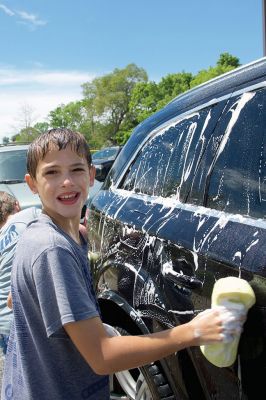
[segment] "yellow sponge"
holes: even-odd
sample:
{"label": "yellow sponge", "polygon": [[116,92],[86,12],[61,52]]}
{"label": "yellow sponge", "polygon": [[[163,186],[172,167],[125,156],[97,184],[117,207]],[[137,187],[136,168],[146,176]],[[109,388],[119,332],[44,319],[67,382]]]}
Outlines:
{"label": "yellow sponge", "polygon": [[[238,311],[245,315],[249,309],[255,302],[255,295],[253,289],[246,280],[234,277],[225,277],[227,278],[222,278],[216,281],[213,288],[212,299],[212,308],[216,306],[225,306],[229,311],[233,310],[237,313]],[[200,348],[205,357],[213,364],[218,367],[227,367],[231,365],[235,362],[240,337],[240,333],[238,334],[234,334],[234,339],[228,343],[223,342],[207,345],[202,345]]]}

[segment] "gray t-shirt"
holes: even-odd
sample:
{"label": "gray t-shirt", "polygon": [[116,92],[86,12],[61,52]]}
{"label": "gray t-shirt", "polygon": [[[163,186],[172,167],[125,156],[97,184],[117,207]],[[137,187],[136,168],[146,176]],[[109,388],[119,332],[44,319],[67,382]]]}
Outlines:
{"label": "gray t-shirt", "polygon": [[28,224],[32,221],[37,218],[41,211],[40,209],[33,207],[21,211],[11,216],[6,223],[0,230],[0,334],[9,334],[11,318],[12,318],[12,311],[7,306],[7,298],[10,291],[11,269],[17,243],[20,236]]}
{"label": "gray t-shirt", "polygon": [[77,350],[63,328],[65,323],[91,318],[99,315],[99,310],[92,284],[88,263],[87,250],[87,245],[80,246],[54,224],[48,216],[41,215],[38,221],[34,222],[24,231],[18,244],[12,270],[12,294],[14,317],[11,328],[6,358],[2,389],[2,400],[74,400],[78,399],[101,400],[109,400],[109,381],[108,376],[100,376],[95,374]]}

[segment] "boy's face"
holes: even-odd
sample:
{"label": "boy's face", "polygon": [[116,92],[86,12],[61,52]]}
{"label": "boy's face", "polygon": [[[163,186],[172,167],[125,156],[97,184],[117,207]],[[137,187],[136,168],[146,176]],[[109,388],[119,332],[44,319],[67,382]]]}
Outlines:
{"label": "boy's face", "polygon": [[26,174],[26,180],[32,191],[39,194],[43,205],[43,210],[59,224],[63,224],[68,219],[73,219],[79,221],[82,208],[88,196],[88,188],[93,185],[95,173],[95,169],[92,167],[89,168],[86,160],[71,150],[69,146],[63,150],[51,149],[42,160],[38,162],[35,179]]}

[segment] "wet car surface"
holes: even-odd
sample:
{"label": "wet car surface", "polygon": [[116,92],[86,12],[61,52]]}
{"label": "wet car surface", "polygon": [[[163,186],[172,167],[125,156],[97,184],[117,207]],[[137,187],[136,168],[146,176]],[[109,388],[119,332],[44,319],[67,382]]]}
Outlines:
{"label": "wet car surface", "polygon": [[265,399],[266,395],[264,380],[266,363],[266,186],[266,59],[264,58],[219,77],[176,98],[164,108],[140,124],[121,151],[101,188],[90,204],[89,236],[92,250],[99,259],[93,266],[97,293],[104,322],[131,334],[154,332],[186,322],[199,312],[210,307],[213,286],[216,280],[228,276],[236,276],[247,280],[255,291],[256,303],[249,312],[241,338],[236,362],[230,368],[218,368],[206,360],[198,348],[185,350],[154,364],[132,372],[135,383],[135,391],[131,398],[174,399],[220,399]]}

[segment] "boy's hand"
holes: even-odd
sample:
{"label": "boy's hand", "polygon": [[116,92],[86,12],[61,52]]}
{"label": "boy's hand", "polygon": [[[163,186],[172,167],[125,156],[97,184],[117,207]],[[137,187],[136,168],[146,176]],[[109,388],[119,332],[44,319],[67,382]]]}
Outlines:
{"label": "boy's hand", "polygon": [[218,306],[211,309],[207,309],[199,314],[190,322],[194,327],[194,337],[196,340],[196,345],[200,345],[212,343],[217,342],[222,342],[227,343],[233,340],[235,335],[239,335],[241,333],[243,324],[245,320],[245,318],[241,309],[239,313],[222,306]]}

